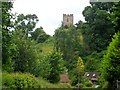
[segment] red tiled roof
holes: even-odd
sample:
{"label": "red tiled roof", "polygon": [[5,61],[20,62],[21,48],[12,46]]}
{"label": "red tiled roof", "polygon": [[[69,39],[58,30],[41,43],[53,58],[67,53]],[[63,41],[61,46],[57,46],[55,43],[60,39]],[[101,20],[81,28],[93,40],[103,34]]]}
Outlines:
{"label": "red tiled roof", "polygon": [[60,75],[60,83],[69,83],[70,81],[68,75],[69,74],[64,74],[66,73]]}

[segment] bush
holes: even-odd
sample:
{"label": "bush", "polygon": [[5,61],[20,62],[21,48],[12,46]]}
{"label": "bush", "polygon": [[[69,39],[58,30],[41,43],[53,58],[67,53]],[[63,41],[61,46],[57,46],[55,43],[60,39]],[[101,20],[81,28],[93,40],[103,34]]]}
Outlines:
{"label": "bush", "polygon": [[108,88],[108,82],[106,81],[103,86],[102,88]]}
{"label": "bush", "polygon": [[86,87],[92,87],[92,85],[93,85],[91,81],[88,81],[84,83]]}
{"label": "bush", "polygon": [[92,87],[93,86],[93,82],[92,84],[91,80],[84,78],[84,81],[83,79],[82,83],[84,86],[85,87]]}
{"label": "bush", "polygon": [[65,67],[64,65],[64,61],[62,57],[62,53],[61,55],[60,51],[55,50],[49,54],[47,58],[49,60],[50,64],[50,73],[47,79],[47,81],[48,79],[50,83],[58,83],[60,79],[60,73],[64,71]]}
{"label": "bush", "polygon": [[23,73],[25,74],[21,73],[9,73],[6,72],[2,73],[2,85],[4,89],[4,87],[13,88],[40,88],[41,87],[38,80],[36,79],[38,78],[36,78],[32,75],[28,73]]}
{"label": "bush", "polygon": [[32,75],[28,73],[11,73],[3,72],[2,75],[2,81],[3,79],[2,84],[3,88],[71,88],[71,85],[68,83],[64,84],[60,83],[56,84],[52,84],[40,77],[37,77],[37,78]]}

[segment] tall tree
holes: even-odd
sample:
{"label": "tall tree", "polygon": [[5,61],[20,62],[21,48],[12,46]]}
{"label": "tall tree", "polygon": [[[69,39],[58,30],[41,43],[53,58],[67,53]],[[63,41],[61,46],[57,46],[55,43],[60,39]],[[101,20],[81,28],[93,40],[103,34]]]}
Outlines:
{"label": "tall tree", "polygon": [[48,79],[51,83],[55,83],[59,82],[60,78],[60,73],[62,73],[65,69],[64,62],[62,56],[63,55],[59,52],[55,50],[48,56],[48,60],[49,58],[51,68],[50,69],[50,74],[48,78]]}
{"label": "tall tree", "polygon": [[47,35],[41,26],[40,28],[36,28],[35,31],[31,32],[31,35],[32,39],[36,40],[38,43],[42,43],[46,41],[50,36],[51,35]]}
{"label": "tall tree", "polygon": [[84,71],[84,64],[81,57],[78,57],[77,66],[78,79],[78,88],[80,88],[80,81],[83,81],[81,79],[83,71]]}
{"label": "tall tree", "polygon": [[60,50],[63,55],[62,55],[69,73],[71,81],[72,81],[72,85],[76,85],[77,83],[77,76],[75,75],[76,73],[76,63],[79,55],[83,55],[83,47],[82,49],[83,44],[82,41],[83,41],[81,36],[82,36],[80,32],[80,29],[76,29],[76,27],[74,26],[73,26],[66,28],[62,27],[58,28],[55,32],[54,39],[55,37],[55,48],[59,50],[60,48]]}
{"label": "tall tree", "polygon": [[109,46],[107,52],[108,53],[104,56],[103,71],[104,76],[105,80],[107,80],[109,83],[111,88],[112,87],[116,88],[116,80],[120,80],[120,32],[118,32],[118,33],[114,35],[114,39],[112,39],[112,41]]}
{"label": "tall tree", "polygon": [[77,29],[80,29],[82,27],[83,23],[81,20],[79,21],[77,21],[79,22],[75,24]]}
{"label": "tall tree", "polygon": [[112,21],[113,21],[115,29],[116,32],[120,31],[120,0],[118,3],[117,2],[113,8],[114,8],[114,11],[113,15],[114,17]]}
{"label": "tall tree", "polygon": [[31,14],[26,15],[22,14],[18,14],[20,15],[16,16],[16,18],[14,22],[15,23],[14,27],[17,31],[18,30],[22,29],[25,34],[26,32],[26,36],[27,35],[31,33],[31,30],[32,32],[35,27],[37,22],[39,21],[37,16],[34,14],[33,15]]}
{"label": "tall tree", "polygon": [[75,59],[73,58],[77,58],[75,56],[79,55],[81,50],[80,34],[80,33],[78,29],[77,29],[73,26],[66,29],[67,28],[64,28],[61,27],[55,31],[55,35],[54,35],[56,43],[55,41],[55,46],[58,50],[59,48],[63,54],[63,59],[67,61],[68,62],[73,62],[71,61]]}
{"label": "tall tree", "polygon": [[77,71],[79,72],[83,72],[84,68],[84,64],[82,58],[80,57],[78,57],[77,66]]}
{"label": "tall tree", "polygon": [[115,17],[113,21],[115,25],[115,30],[118,31],[114,36],[114,38],[113,38],[111,43],[110,43],[108,47],[107,52],[103,59],[103,69],[102,73],[106,81],[110,82],[109,83],[108,87],[112,88],[111,87],[115,88],[117,87],[116,84],[116,80],[120,80],[120,25],[119,27],[120,21],[120,2],[119,2],[114,6],[115,10],[114,13]]}
{"label": "tall tree", "polygon": [[[87,28],[85,30],[83,29],[82,33],[85,35],[83,36],[89,38],[88,42],[86,38],[85,37],[85,42],[90,46],[88,47],[92,50],[90,51],[95,51],[95,50],[99,52],[106,49],[106,48],[111,41],[112,36],[114,35],[115,31],[113,27],[113,25],[111,19],[111,13],[113,13],[112,5],[113,7],[114,5],[114,3],[91,3],[91,6],[87,6],[83,12],[83,17],[84,15],[86,22],[87,20],[86,24],[88,25],[83,24],[85,25],[84,28]],[[88,34],[86,33],[87,31],[88,33]]]}
{"label": "tall tree", "polygon": [[37,46],[36,42],[32,40],[28,37],[27,37],[25,33],[22,32],[22,30],[15,30],[17,31],[13,31],[13,42],[16,46],[17,54],[15,58],[13,59],[14,61],[14,71],[27,72],[29,72],[33,74],[35,73],[35,68],[36,68],[39,55],[39,53],[38,55],[39,49],[38,50]]}
{"label": "tall tree", "polygon": [[13,70],[12,58],[14,58],[15,53],[11,53],[14,52],[15,52],[15,45],[13,44],[11,38],[12,40],[12,35],[10,31],[11,27],[12,29],[12,25],[11,21],[12,15],[11,10],[13,6],[13,3],[11,2],[2,2],[2,61],[3,65],[2,63],[3,69],[3,70],[6,69],[9,71]]}

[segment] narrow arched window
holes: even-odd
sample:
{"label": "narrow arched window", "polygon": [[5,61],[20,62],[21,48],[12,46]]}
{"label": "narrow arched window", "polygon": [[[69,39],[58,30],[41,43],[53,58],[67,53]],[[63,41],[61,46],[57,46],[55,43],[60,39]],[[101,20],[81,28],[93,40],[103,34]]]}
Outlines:
{"label": "narrow arched window", "polygon": [[69,22],[69,18],[67,18],[67,22]]}

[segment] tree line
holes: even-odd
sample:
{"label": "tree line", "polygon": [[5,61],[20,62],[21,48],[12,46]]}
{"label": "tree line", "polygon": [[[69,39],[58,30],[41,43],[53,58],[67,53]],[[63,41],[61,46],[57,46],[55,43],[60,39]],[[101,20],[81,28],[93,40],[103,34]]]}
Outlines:
{"label": "tree line", "polygon": [[[45,32],[41,26],[39,28],[35,28],[37,23],[39,21],[38,17],[34,14],[30,14],[26,15],[22,14],[15,14],[11,13],[11,11],[13,7],[13,3],[11,2],[2,2],[2,58],[2,67],[3,71],[12,72],[21,72],[23,73],[28,72],[36,76],[40,76],[52,83],[58,83],[60,79],[59,75],[64,72],[68,73],[70,77],[71,83],[74,86],[78,84],[78,79],[82,83],[84,83],[82,77],[85,72],[101,72],[101,74],[99,84],[104,87],[104,83],[108,82],[109,83],[107,87],[111,87],[115,88],[116,86],[116,80],[120,79],[119,75],[120,71],[119,64],[120,54],[119,56],[120,50],[120,29],[119,25],[120,19],[120,2],[100,2],[94,3],[96,2],[90,2],[90,6],[85,7],[83,11],[83,15],[85,18],[85,22],[80,21],[74,25],[72,25],[69,27],[65,27],[62,25],[55,30],[55,35],[51,36],[45,33]],[[45,45],[46,47],[47,45],[47,51],[46,49]],[[80,75],[77,74],[80,72]]]}

